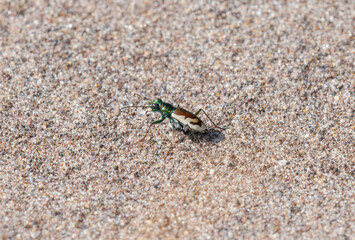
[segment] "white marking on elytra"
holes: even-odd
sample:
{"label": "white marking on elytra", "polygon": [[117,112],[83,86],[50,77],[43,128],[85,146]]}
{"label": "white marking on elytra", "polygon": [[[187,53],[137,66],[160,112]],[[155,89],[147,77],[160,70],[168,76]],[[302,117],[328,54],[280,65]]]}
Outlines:
{"label": "white marking on elytra", "polygon": [[188,125],[191,129],[195,131],[202,132],[206,130],[207,128],[203,122],[201,120],[201,126],[194,124],[191,123],[198,123],[200,121],[197,117],[195,118],[187,118],[186,116],[182,115],[178,115],[174,113],[172,113],[172,117],[183,124]]}

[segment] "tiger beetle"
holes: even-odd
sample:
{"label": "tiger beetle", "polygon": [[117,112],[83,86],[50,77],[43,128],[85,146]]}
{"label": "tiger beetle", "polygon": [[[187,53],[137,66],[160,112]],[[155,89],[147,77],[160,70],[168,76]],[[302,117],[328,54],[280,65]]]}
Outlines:
{"label": "tiger beetle", "polygon": [[161,123],[167,118],[168,118],[173,129],[173,136],[175,129],[184,131],[185,132],[190,132],[194,136],[195,136],[194,132],[204,133],[208,131],[207,127],[197,115],[202,111],[212,123],[215,127],[223,130],[223,128],[217,126],[211,119],[203,109],[200,109],[194,114],[180,107],[175,107],[168,103],[163,102],[161,99],[158,99],[153,102],[148,105],[150,106],[128,106],[122,108],[136,107],[151,108],[153,112],[157,112],[157,111],[161,113],[161,119],[156,121],[152,122],[148,129],[148,131],[146,134],[139,142],[143,141],[151,129],[152,125]]}

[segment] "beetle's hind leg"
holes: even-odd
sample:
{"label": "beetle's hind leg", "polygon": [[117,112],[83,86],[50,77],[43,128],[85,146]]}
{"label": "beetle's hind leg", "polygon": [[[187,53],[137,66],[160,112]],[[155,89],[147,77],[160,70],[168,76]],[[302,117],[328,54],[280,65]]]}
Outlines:
{"label": "beetle's hind leg", "polygon": [[203,109],[199,109],[195,114],[196,116],[202,111],[212,123],[215,127],[220,129],[223,130],[225,129],[223,128],[222,128],[216,125],[208,115]]}

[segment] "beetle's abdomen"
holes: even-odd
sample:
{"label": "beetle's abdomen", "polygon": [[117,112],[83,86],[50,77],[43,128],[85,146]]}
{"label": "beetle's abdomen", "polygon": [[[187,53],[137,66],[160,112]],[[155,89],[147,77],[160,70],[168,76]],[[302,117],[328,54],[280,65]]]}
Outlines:
{"label": "beetle's abdomen", "polygon": [[178,107],[175,110],[171,115],[172,117],[184,125],[185,125],[189,126],[192,130],[200,132],[203,132],[207,130],[206,126],[205,125],[197,116],[190,112],[184,109]]}

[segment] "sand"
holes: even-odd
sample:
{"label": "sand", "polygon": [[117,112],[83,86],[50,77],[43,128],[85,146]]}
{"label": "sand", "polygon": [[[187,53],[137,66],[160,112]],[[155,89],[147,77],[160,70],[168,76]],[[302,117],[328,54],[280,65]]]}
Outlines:
{"label": "sand", "polygon": [[[355,123],[354,119],[355,109],[355,1],[349,1],[110,1],[20,1],[0,0],[0,238],[5,239],[321,239],[355,239]],[[146,133],[151,122],[160,119],[160,115],[148,109],[134,108],[120,109],[125,106],[146,105],[157,98],[193,112],[202,107],[215,122],[226,130],[213,129],[194,138],[181,132],[175,132],[172,145],[172,131],[168,120],[155,126],[142,142],[138,142]],[[212,129],[212,122],[201,112],[200,118]]]}

